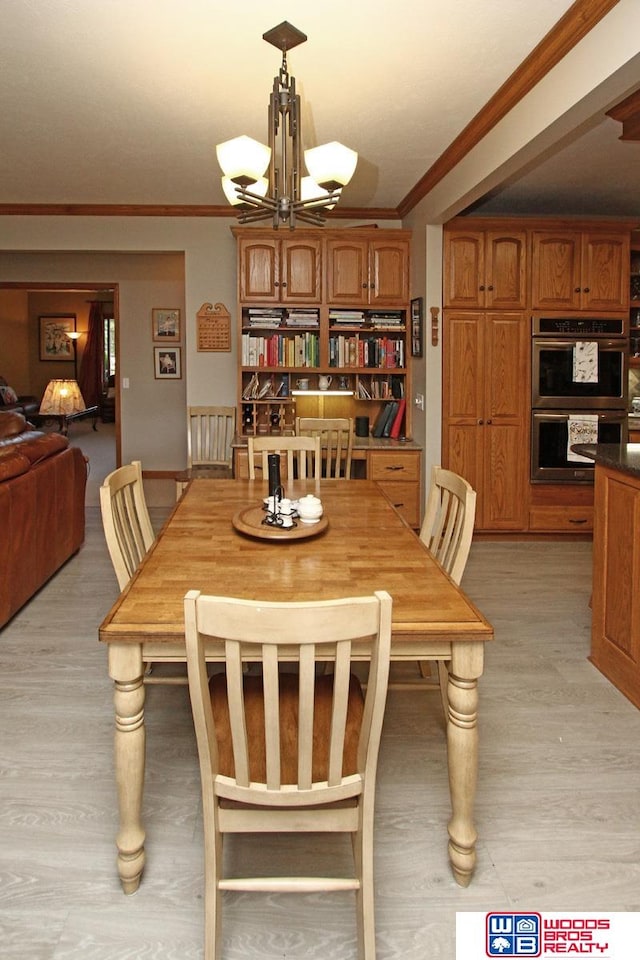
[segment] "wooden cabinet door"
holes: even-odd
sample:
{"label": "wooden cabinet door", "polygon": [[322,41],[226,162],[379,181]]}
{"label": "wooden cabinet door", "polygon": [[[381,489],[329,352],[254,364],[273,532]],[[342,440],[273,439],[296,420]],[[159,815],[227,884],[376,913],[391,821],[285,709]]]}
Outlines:
{"label": "wooden cabinet door", "polygon": [[444,307],[465,308],[484,307],[485,240],[483,231],[445,232],[444,255]]}
{"label": "wooden cabinet door", "polygon": [[367,305],[368,301],[368,240],[330,239],[326,243],[327,299],[329,305],[342,303],[351,306]]}
{"label": "wooden cabinet door", "polygon": [[409,296],[409,246],[407,241],[390,239],[383,241],[372,240],[369,247],[369,302],[374,305],[397,304],[405,304]]}
{"label": "wooden cabinet door", "polygon": [[485,304],[488,308],[517,309],[525,309],[527,300],[527,235],[525,231],[518,231],[510,233],[489,231],[486,235],[485,256]]}
{"label": "wooden cabinet door", "polygon": [[554,232],[534,232],[532,244],[532,308],[537,309],[559,310],[568,309],[579,309],[581,304],[581,236],[579,232],[568,232],[559,234]]}
{"label": "wooden cabinet door", "polygon": [[322,298],[322,244],[320,239],[314,240],[309,239],[304,241],[290,240],[282,240],[280,251],[280,276],[281,300],[286,301],[292,301],[310,303],[320,303]]}
{"label": "wooden cabinet door", "polygon": [[587,233],[583,235],[582,254],[582,307],[588,310],[609,311],[621,309],[628,310],[629,304],[629,282],[628,275],[630,259],[630,235]]}
{"label": "wooden cabinet door", "polygon": [[528,376],[528,326],[524,312],[500,313],[485,314],[483,329],[484,403],[483,507],[480,521],[486,529],[513,530],[526,528],[528,516],[527,490],[529,473],[527,400],[529,395]]}
{"label": "wooden cabinet door", "polygon": [[477,515],[481,512],[481,492],[483,488],[483,427],[482,322],[482,313],[452,313],[445,313],[444,330],[443,411],[442,464],[465,478],[477,492]]}
{"label": "wooden cabinet door", "polygon": [[252,240],[247,238],[239,240],[240,301],[255,301],[263,303],[275,302],[280,299],[278,248],[280,241],[268,239]]}
{"label": "wooden cabinet door", "polygon": [[443,392],[443,464],[468,480],[477,492],[476,529],[512,530],[525,529],[528,515],[527,497],[528,459],[527,398],[528,393],[527,360],[528,339],[525,313],[452,313],[445,315],[445,358]]}

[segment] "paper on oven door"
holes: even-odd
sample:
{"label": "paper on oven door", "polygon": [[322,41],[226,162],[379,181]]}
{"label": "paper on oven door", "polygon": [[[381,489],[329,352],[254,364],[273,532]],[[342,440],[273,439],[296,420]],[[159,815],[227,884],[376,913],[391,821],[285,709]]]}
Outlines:
{"label": "paper on oven door", "polygon": [[596,341],[586,342],[579,341],[575,343],[573,353],[573,382],[578,383],[598,383],[598,345]]}
{"label": "paper on oven door", "polygon": [[598,414],[578,414],[568,416],[568,429],[567,460],[570,462],[593,462],[592,459],[584,456],[575,452],[571,449],[574,444],[594,444],[598,442]]}

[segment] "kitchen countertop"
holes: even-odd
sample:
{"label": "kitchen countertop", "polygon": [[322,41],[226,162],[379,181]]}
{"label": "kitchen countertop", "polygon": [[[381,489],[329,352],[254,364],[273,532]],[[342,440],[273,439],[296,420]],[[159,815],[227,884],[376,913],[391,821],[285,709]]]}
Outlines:
{"label": "kitchen countertop", "polygon": [[571,449],[611,469],[616,469],[640,479],[640,444],[577,444]]}

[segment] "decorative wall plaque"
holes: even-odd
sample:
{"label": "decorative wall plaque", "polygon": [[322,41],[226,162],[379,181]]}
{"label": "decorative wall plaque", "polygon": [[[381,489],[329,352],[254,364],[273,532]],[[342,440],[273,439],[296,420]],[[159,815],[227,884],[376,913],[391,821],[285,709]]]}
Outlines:
{"label": "decorative wall plaque", "polygon": [[229,313],[223,303],[216,303],[215,307],[210,303],[204,303],[197,314],[197,352],[226,352],[231,351],[231,319]]}

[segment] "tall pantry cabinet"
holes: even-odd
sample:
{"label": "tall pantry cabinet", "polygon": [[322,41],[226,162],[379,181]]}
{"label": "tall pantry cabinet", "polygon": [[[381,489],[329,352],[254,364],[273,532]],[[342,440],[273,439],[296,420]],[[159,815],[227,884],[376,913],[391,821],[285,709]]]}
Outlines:
{"label": "tall pantry cabinet", "polygon": [[528,447],[529,435],[526,395],[528,352],[528,332],[526,304],[527,250],[526,231],[464,230],[445,231],[444,272],[444,305],[443,434],[443,465],[466,478],[477,491],[476,530],[516,531],[525,529],[527,524]]}
{"label": "tall pantry cabinet", "polygon": [[545,218],[457,218],[444,227],[442,464],[463,475],[477,490],[476,530],[488,532],[574,533],[579,522],[585,532],[592,528],[593,485],[587,484],[530,482],[531,364],[531,314],[560,317],[593,316],[628,317],[630,225],[615,221],[585,221]]}

